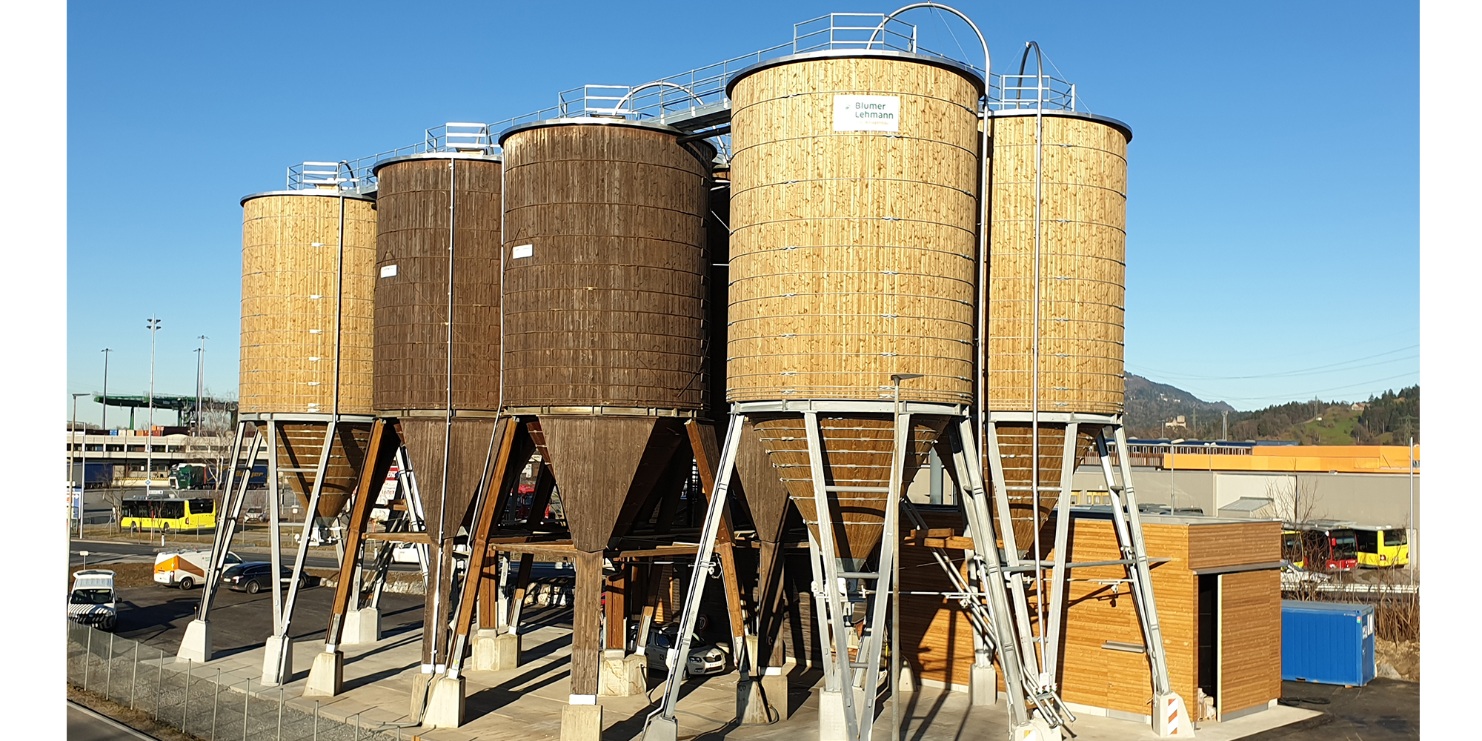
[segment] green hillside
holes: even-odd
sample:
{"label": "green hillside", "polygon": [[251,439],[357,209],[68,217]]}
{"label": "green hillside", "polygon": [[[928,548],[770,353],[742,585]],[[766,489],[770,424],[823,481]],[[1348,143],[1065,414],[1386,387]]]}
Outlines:
{"label": "green hillside", "polygon": [[[1310,445],[1405,445],[1412,436],[1420,441],[1419,385],[1384,393],[1361,402],[1323,401],[1293,402],[1253,411],[1238,411],[1227,403],[1205,401],[1174,387],[1129,374],[1127,378],[1126,425],[1129,437],[1138,438],[1164,438],[1292,441]],[[1181,415],[1182,425],[1175,423]]]}

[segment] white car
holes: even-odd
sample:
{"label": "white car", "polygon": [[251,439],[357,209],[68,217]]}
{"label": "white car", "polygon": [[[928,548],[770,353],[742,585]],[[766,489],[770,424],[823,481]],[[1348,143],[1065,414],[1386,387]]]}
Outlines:
{"label": "white car", "polygon": [[1311,571],[1301,568],[1289,561],[1283,561],[1280,576],[1282,590],[1291,590],[1301,588],[1308,585],[1319,586],[1331,582],[1332,578],[1329,574]]}
{"label": "white car", "polygon": [[[687,676],[706,676],[724,673],[730,666],[730,652],[724,647],[715,643],[705,642],[696,637],[691,642],[689,655],[685,670]],[[662,627],[651,628],[645,651],[649,669],[653,671],[666,670],[668,653],[677,643],[678,626],[673,624]]]}
{"label": "white car", "polygon": [[84,625],[94,626],[110,632],[114,630],[117,624],[118,609],[114,584],[115,571],[100,569],[86,569],[74,572],[74,583],[68,597],[68,619]]}

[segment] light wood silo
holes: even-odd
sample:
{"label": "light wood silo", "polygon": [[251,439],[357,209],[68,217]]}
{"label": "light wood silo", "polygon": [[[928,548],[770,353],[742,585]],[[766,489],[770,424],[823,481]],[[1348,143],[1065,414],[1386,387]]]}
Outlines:
{"label": "light wood silo", "polygon": [[572,695],[596,695],[600,636],[601,552],[625,532],[686,443],[685,420],[704,416],[707,398],[705,215],[714,149],[703,142],[683,142],[677,129],[621,119],[572,118],[518,126],[499,135],[505,161],[503,412],[521,418],[554,476],[576,554],[576,613],[573,619]]}
{"label": "light wood silo", "polygon": [[[861,563],[878,547],[887,497],[885,490],[892,466],[892,375],[920,376],[900,384],[901,402],[965,407],[973,401],[978,155],[977,103],[983,89],[979,76],[949,60],[896,52],[825,51],[795,55],[754,65],[731,81],[732,125],[731,275],[727,380],[728,401],[744,404],[830,402],[820,421],[827,477],[836,485],[858,489],[834,529],[839,556]],[[802,416],[794,414],[761,414],[749,417],[805,521],[817,520]],[[915,415],[906,471],[917,470],[948,418]],[[752,510],[776,510],[775,505],[754,501]]]}
{"label": "light wood silo", "polygon": [[[445,558],[483,480],[498,422],[500,351],[500,241],[502,164],[499,157],[480,153],[437,152],[388,159],[377,164],[377,250],[375,270],[375,342],[374,407],[380,416],[394,418],[416,479],[431,549],[429,581],[437,592],[429,589],[424,625],[446,625],[447,617],[436,614],[451,605],[451,573]],[[424,663],[431,663],[447,633],[431,630],[424,638]]]}
{"label": "light wood silo", "polygon": [[376,231],[374,200],[333,188],[260,193],[243,198],[243,264],[239,412],[243,420],[262,419],[258,427],[266,432],[267,419],[279,419],[277,460],[304,505],[314,484],[313,469],[323,448],[329,419],[339,417],[317,509],[321,517],[336,517],[353,491],[369,434],[373,359],[372,294]]}
{"label": "light wood silo", "polygon": [[[989,201],[989,261],[987,355],[984,375],[990,412],[1016,414],[1019,420],[995,424],[1017,545],[1027,549],[1059,499],[1068,426],[1057,415],[1121,415],[1124,401],[1124,342],[1127,157],[1130,129],[1117,120],[1071,111],[1000,110],[986,119],[992,144],[985,182]],[[1080,427],[1070,456],[1077,460],[1092,448],[1094,428]],[[1037,513],[1030,488],[1036,482],[1039,488]],[[1038,452],[1038,478],[1029,462]]]}

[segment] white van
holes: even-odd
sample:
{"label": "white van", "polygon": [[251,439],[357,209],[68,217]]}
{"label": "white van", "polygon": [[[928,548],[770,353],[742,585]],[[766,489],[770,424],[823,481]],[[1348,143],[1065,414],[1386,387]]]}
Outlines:
{"label": "white van", "polygon": [[[206,581],[206,572],[210,565],[211,549],[195,550],[178,549],[158,552],[156,556],[153,578],[156,583],[165,586],[177,586],[186,590],[192,589],[197,585],[203,585]],[[241,558],[229,551],[224,558],[224,567],[243,562]]]}
{"label": "white van", "polygon": [[110,631],[115,629],[117,622],[117,606],[114,585],[115,572],[111,570],[97,569],[88,569],[75,572],[73,585],[68,598],[68,620]]}

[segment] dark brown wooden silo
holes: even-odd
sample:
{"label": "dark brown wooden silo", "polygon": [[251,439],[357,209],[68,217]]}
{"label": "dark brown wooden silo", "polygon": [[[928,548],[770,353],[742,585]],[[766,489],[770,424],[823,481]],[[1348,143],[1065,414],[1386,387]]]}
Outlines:
{"label": "dark brown wooden silo", "polygon": [[703,417],[708,395],[706,327],[707,273],[705,219],[714,148],[701,142],[683,142],[677,129],[617,119],[580,118],[548,121],[512,128],[499,136],[505,159],[503,413],[521,418],[555,480],[576,554],[571,687],[572,696],[596,696],[601,645],[601,552],[630,529],[658,483],[688,449],[685,420]]}
{"label": "dark brown wooden silo", "polygon": [[517,127],[500,136],[506,164],[505,254],[504,412],[533,418],[543,458],[552,466],[576,548],[590,552],[605,548],[623,511],[640,505],[653,484],[651,471],[662,469],[684,438],[682,420],[701,415],[707,400],[705,317],[706,292],[705,219],[712,147],[702,143],[681,144],[677,130],[613,119],[565,119]]}
{"label": "dark brown wooden silo", "polygon": [[[417,482],[430,545],[429,591],[424,608],[424,625],[445,625],[453,597],[449,553],[483,480],[496,433],[499,404],[500,334],[500,251],[502,164],[498,157],[480,153],[436,152],[384,160],[376,165],[378,196],[374,405],[380,416],[395,418]],[[447,632],[434,629],[424,636],[424,663],[432,663],[444,648]]]}
{"label": "dark brown wooden silo", "polygon": [[489,155],[441,152],[385,160],[376,166],[378,213],[375,297],[375,341],[374,406],[379,415],[397,418],[416,475],[430,532],[435,532],[445,509],[454,531],[462,519],[482,475],[499,406],[501,161]]}

